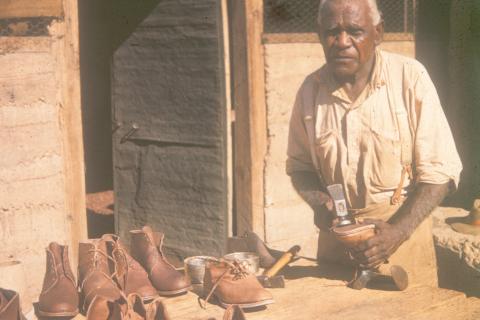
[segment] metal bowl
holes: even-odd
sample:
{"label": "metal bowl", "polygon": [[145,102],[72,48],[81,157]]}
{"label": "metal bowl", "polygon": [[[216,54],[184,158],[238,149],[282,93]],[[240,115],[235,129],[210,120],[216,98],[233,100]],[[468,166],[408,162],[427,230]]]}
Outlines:
{"label": "metal bowl", "polygon": [[233,252],[235,253],[231,253],[224,256],[224,259],[230,261],[235,261],[235,260],[240,262],[246,264],[247,268],[247,269],[250,273],[255,274],[259,271],[259,256],[256,254],[252,252]]}
{"label": "metal bowl", "polygon": [[184,258],[185,273],[189,278],[192,284],[202,284],[204,278],[206,262],[210,261],[218,261],[218,259],[214,257],[206,256],[193,256],[185,259]]}

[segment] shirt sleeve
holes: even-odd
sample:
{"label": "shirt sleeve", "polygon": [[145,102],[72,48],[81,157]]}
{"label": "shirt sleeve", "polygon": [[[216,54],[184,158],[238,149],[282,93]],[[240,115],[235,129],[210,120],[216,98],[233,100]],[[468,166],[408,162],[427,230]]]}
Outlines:
{"label": "shirt sleeve", "polygon": [[299,171],[310,171],[315,172],[314,166],[312,162],[308,137],[303,117],[303,110],[302,91],[304,90],[304,86],[302,86],[297,95],[290,120],[288,140],[286,171],[289,176],[294,172]]}
{"label": "shirt sleeve", "polygon": [[452,180],[457,188],[458,186],[462,165],[453,137],[452,133],[439,99],[436,89],[427,72],[422,66],[419,77],[414,86],[415,105],[417,118],[417,124],[415,138],[415,155],[416,181],[420,183],[439,184],[443,184]]}

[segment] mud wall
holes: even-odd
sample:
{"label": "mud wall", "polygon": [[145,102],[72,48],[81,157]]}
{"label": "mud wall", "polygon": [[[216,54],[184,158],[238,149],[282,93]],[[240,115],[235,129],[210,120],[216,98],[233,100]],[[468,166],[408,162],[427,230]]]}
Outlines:
{"label": "mud wall", "polygon": [[[265,64],[268,142],[268,149],[265,161],[265,229],[266,239],[269,244],[277,248],[286,249],[294,244],[301,244],[303,255],[315,257],[319,230],[314,225],[312,211],[297,194],[290,183],[290,179],[285,172],[285,167],[289,119],[297,91],[306,76],[321,66],[325,61],[321,45],[317,43],[274,43],[265,45]],[[383,49],[413,57],[415,53],[415,46],[413,41],[389,41],[382,44]]]}
{"label": "mud wall", "polygon": [[[45,247],[52,241],[73,246],[70,255],[74,258],[76,247],[73,242],[84,235],[84,215],[83,159],[79,108],[78,61],[75,40],[74,16],[63,16],[63,12],[72,13],[76,9],[67,1],[38,1],[34,4],[18,0],[19,9],[14,2],[1,0],[0,7],[3,11],[0,20],[0,135],[0,221],[0,262],[18,260],[22,262],[25,272],[25,280],[28,287],[26,292],[20,292],[22,300],[37,301],[45,269]],[[14,18],[7,15],[9,9]]]}

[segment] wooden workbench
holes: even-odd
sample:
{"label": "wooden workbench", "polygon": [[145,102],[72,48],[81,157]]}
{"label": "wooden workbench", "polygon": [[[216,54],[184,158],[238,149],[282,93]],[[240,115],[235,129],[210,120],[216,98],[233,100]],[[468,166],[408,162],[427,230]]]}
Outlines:
{"label": "wooden workbench", "polygon": [[[337,267],[329,266],[320,267],[303,263],[289,268],[285,273],[287,280],[285,289],[270,289],[276,302],[264,309],[246,313],[247,320],[268,319],[282,320],[336,319],[348,320],[353,319],[433,319],[437,320],[448,319],[480,319],[480,299],[474,298],[466,298],[464,294],[459,292],[436,288],[412,286],[403,292],[394,291],[387,286],[382,289],[366,289],[358,291],[345,287],[345,281],[351,276],[347,270],[341,270]],[[209,303],[206,310],[200,307],[198,301],[198,295],[192,292],[185,295],[166,300],[167,309],[173,320],[205,320],[222,319],[224,310],[216,305]]]}
{"label": "wooden workbench", "polygon": [[[480,320],[480,298],[468,298],[462,293],[450,290],[427,287],[412,286],[403,292],[394,291],[392,287],[374,288],[357,291],[346,287],[345,282],[351,278],[350,271],[334,266],[325,265],[320,267],[306,261],[298,261],[295,265],[285,270],[286,288],[280,289],[270,289],[276,302],[263,309],[247,312],[246,316],[248,320],[314,320],[318,319],[341,320],[366,319],[370,320],[383,319],[410,319],[419,320],[423,319],[446,320]],[[201,291],[201,287],[196,287],[193,292],[180,296],[166,299],[166,306],[172,320],[223,320],[224,309],[210,302],[206,310],[202,309],[198,302],[198,296],[195,292]],[[84,320],[83,316],[79,315],[73,320]]]}

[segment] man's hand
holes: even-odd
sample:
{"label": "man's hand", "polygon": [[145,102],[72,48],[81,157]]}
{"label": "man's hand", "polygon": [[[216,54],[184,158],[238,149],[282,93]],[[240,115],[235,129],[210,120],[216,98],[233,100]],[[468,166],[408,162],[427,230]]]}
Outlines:
{"label": "man's hand", "polygon": [[314,222],[316,226],[323,230],[329,230],[333,223],[332,220],[334,219],[333,210],[334,205],[333,201],[327,193],[322,190],[320,182],[315,172],[306,172],[298,171],[291,174],[291,180],[295,189],[298,193],[310,206],[315,212]]}
{"label": "man's hand", "polygon": [[405,234],[399,227],[388,223],[381,220],[365,219],[364,224],[374,224],[376,228],[375,230],[376,235],[351,250],[352,256],[361,268],[373,268],[385,262],[398,248],[408,237]]}

